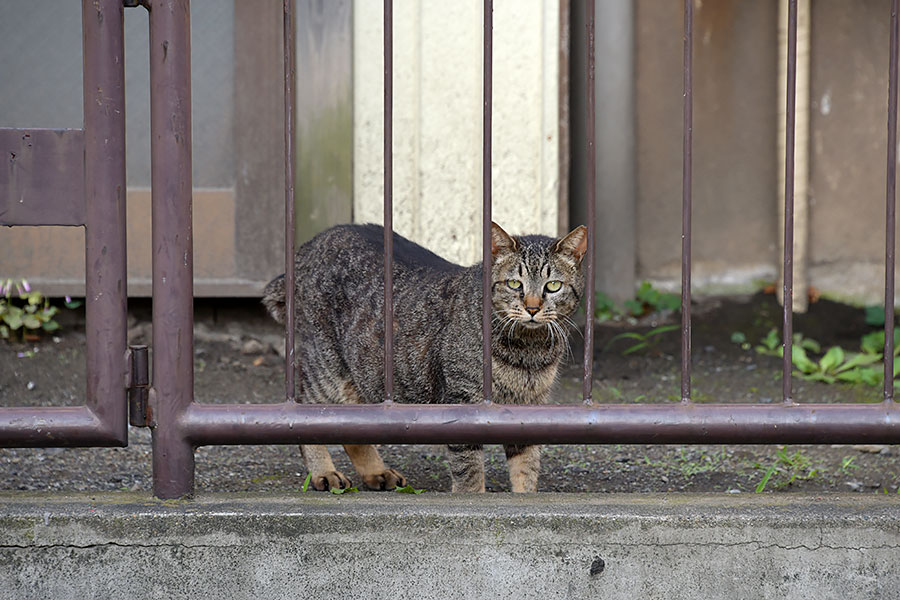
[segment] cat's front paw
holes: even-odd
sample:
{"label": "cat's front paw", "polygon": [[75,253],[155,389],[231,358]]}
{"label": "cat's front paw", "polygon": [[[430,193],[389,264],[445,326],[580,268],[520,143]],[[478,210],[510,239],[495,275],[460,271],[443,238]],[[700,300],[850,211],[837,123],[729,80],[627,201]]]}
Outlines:
{"label": "cat's front paw", "polygon": [[363,477],[364,484],[371,490],[390,490],[399,487],[403,487],[407,484],[405,477],[394,469],[388,468],[381,472],[369,474]]}
{"label": "cat's front paw", "polygon": [[332,489],[346,489],[352,487],[352,481],[342,473],[337,471],[329,471],[327,472],[313,474],[311,478],[311,483],[316,490],[323,491],[328,491]]}

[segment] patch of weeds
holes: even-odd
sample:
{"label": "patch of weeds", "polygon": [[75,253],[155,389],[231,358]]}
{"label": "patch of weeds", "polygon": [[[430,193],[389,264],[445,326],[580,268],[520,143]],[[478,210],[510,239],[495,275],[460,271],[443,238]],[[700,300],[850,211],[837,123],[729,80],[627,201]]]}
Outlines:
{"label": "patch of weeds", "polygon": [[599,290],[595,295],[594,317],[597,321],[602,322],[612,320],[622,315],[622,311],[609,296]]}
{"label": "patch of weeds", "polygon": [[[883,375],[879,369],[871,368],[867,366],[880,361],[882,356],[877,354],[859,353],[847,354],[839,347],[835,346],[830,348],[817,362],[810,359],[803,348],[794,346],[792,350],[792,362],[797,369],[793,373],[802,379],[810,381],[817,381],[830,384],[840,381],[848,383],[864,383],[870,385],[877,385],[881,380]],[[896,363],[894,373],[896,375],[900,362]]]}
{"label": "patch of weeds", "polygon": [[[771,328],[765,337],[761,339],[759,344],[755,347],[755,351],[759,354],[768,356],[783,357],[783,348],[782,339],[777,328]],[[821,353],[821,346],[816,340],[804,337],[802,333],[794,333],[792,338],[793,346],[815,353]]]}
{"label": "patch of weeds", "polygon": [[633,317],[639,317],[656,312],[678,310],[681,306],[681,299],[679,295],[671,293],[662,292],[653,287],[649,281],[643,281],[636,294],[634,299],[625,301],[624,306],[626,312]]}
{"label": "patch of weeds", "polygon": [[739,331],[736,331],[731,334],[731,342],[740,345],[743,350],[749,350],[751,347],[751,345],[744,333]]}
{"label": "patch of weeds", "polygon": [[849,475],[853,469],[859,468],[859,465],[854,465],[855,457],[851,456],[847,456],[842,459],[841,465],[839,469],[840,473],[845,475]]}
{"label": "patch of weeds", "polygon": [[[61,326],[53,319],[60,309],[50,304],[49,300],[39,291],[31,288],[27,280],[23,279],[15,280],[8,278],[0,281],[0,338],[15,341],[37,341],[41,332],[50,332],[58,330]],[[67,297],[63,305],[67,308],[76,308],[82,304]],[[26,353],[21,357],[33,355]]]}
{"label": "patch of weeds", "polygon": [[727,455],[723,445],[718,452],[711,454],[701,451],[698,456],[694,456],[684,447],[681,448],[678,455],[675,460],[678,466],[679,471],[684,478],[690,480],[694,475],[715,471],[723,464],[727,457]]}
{"label": "patch of weeds", "polygon": [[[885,335],[883,330],[872,332],[863,336],[860,342],[860,349],[865,354],[877,355],[879,360],[881,359],[883,352],[885,340]],[[894,343],[893,356],[900,356],[900,329],[894,329]]]}
{"label": "patch of weeds", "polygon": [[655,348],[661,340],[663,334],[679,329],[681,325],[675,324],[670,324],[657,327],[645,333],[631,332],[624,332],[613,337],[606,345],[604,351],[608,350],[615,342],[625,339],[634,341],[634,343],[620,353],[624,356],[642,350],[650,350]]}
{"label": "patch of weeds", "polygon": [[625,301],[620,308],[608,295],[599,291],[595,295],[594,318],[601,322],[620,319],[623,317],[638,318],[655,313],[673,311],[678,310],[681,306],[681,299],[679,295],[660,291],[652,286],[651,282],[645,281],[640,285],[633,298]]}
{"label": "patch of weeds", "polygon": [[821,469],[812,467],[811,460],[800,449],[790,455],[786,447],[781,447],[776,453],[775,461],[767,468],[762,479],[755,489],[756,493],[762,493],[770,482],[775,489],[785,488],[797,481],[811,480],[821,475]]}

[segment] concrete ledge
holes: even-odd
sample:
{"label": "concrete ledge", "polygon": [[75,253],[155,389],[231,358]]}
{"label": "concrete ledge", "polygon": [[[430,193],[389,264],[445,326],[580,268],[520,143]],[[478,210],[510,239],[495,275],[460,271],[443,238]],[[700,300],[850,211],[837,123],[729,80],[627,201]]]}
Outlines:
{"label": "concrete ledge", "polygon": [[900,590],[900,499],[895,496],[815,496],[791,494],[752,496],[664,495],[506,495],[473,496],[376,494],[337,496],[309,493],[290,496],[246,495],[209,495],[190,502],[165,502],[134,494],[47,495],[1,493],[0,498],[0,599],[78,598],[252,598],[343,597],[408,599],[503,598],[601,598],[606,599],[705,598],[899,598]]}

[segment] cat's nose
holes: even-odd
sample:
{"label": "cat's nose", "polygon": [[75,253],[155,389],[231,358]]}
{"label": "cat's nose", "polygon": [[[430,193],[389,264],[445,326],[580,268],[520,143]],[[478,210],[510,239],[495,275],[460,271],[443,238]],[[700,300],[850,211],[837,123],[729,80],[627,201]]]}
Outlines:
{"label": "cat's nose", "polygon": [[533,316],[540,310],[540,306],[526,306],[525,309],[531,316]]}

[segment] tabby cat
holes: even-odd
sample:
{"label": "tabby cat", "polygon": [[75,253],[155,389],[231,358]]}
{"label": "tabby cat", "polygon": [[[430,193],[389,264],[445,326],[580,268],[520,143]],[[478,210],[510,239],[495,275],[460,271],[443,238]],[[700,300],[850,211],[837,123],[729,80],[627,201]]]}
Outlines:
{"label": "tabby cat", "polygon": [[[302,245],[295,254],[297,355],[300,400],[309,403],[379,403],[384,399],[383,339],[383,227],[371,225],[337,225]],[[540,235],[512,236],[492,223],[492,288],[493,322],[492,340],[493,400],[498,403],[539,404],[546,402],[560,363],[568,347],[566,331],[582,295],[584,282],[581,265],[588,241],[584,225],[559,240]],[[482,264],[466,268],[449,262],[395,233],[393,239],[394,263],[395,401],[411,403],[472,403],[482,398]],[[343,445],[356,470],[370,489],[390,489],[407,484],[402,474],[386,466],[373,445]],[[481,492],[485,491],[482,445],[448,446],[453,491]],[[537,491],[541,447],[506,445],[506,453],[513,492]],[[348,488],[351,480],[336,469],[325,446],[303,445],[299,446],[315,489]],[[285,282],[283,274],[268,284],[262,302],[278,322],[285,320]]]}

